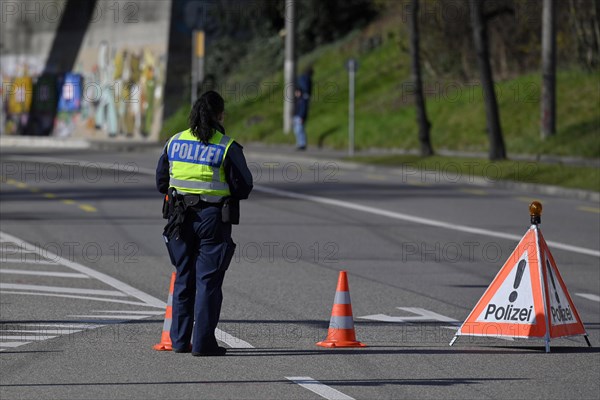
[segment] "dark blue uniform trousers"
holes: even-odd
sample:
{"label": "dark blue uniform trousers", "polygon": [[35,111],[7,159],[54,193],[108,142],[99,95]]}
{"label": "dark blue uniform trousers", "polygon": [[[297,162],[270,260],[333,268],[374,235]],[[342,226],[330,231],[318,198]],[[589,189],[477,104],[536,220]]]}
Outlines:
{"label": "dark blue uniform trousers", "polygon": [[217,347],[215,332],[219,319],[222,301],[222,285],[225,273],[233,256],[235,245],[231,238],[232,224],[222,222],[220,207],[208,207],[200,210],[196,209],[188,210],[184,221],[180,229],[179,237],[169,241],[167,245],[174,264],[177,270],[173,296],[171,338],[173,349],[187,349],[191,339],[193,346],[192,351],[202,353],[215,351]]}

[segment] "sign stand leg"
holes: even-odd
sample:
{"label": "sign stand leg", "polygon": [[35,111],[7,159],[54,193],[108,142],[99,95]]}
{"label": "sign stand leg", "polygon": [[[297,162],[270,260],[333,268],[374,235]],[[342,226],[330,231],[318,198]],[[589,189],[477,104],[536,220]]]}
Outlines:
{"label": "sign stand leg", "polygon": [[592,346],[587,334],[585,335],[584,336],[584,337],[588,345],[588,347],[592,347]]}
{"label": "sign stand leg", "polygon": [[547,335],[545,338],[545,349],[546,353],[549,353],[550,351],[550,339]]}
{"label": "sign stand leg", "polygon": [[[458,335],[455,335],[449,344],[449,346],[452,346],[458,338]],[[587,337],[586,338],[587,340]]]}

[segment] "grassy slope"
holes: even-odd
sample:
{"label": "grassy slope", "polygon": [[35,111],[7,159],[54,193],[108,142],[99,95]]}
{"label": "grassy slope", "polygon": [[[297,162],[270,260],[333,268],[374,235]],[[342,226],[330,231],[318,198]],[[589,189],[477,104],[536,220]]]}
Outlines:
{"label": "grassy slope", "polygon": [[[516,79],[498,83],[497,89],[503,130],[509,154],[549,154],[588,157],[600,157],[600,79],[597,75],[576,71],[560,71],[558,75],[558,134],[546,142],[539,139],[539,74],[522,76]],[[407,53],[402,50],[397,33],[392,39],[385,34],[383,45],[358,56],[360,67],[357,77],[356,120],[356,144],[359,149],[373,147],[411,149],[418,149],[417,132],[409,82],[409,59]],[[344,67],[345,60],[360,53],[360,33],[354,33],[339,42],[321,47],[301,58],[300,66],[315,63],[314,91],[307,128],[310,144],[338,148],[345,147],[347,138],[347,73]],[[480,87],[456,81],[438,81],[426,76],[425,84],[431,89],[427,101],[428,114],[432,124],[432,141],[435,148],[474,151],[487,151],[488,142],[485,130],[485,116]],[[241,86],[227,95],[227,124],[231,133],[242,141],[256,141],[293,143],[293,135],[282,135],[282,74],[278,73],[262,82],[257,96],[256,86]],[[277,90],[268,90],[276,84]]]}
{"label": "grassy slope", "polygon": [[459,177],[479,176],[491,181],[502,180],[508,180],[538,184],[552,185],[600,192],[600,169],[591,167],[584,167],[568,166],[557,164],[548,164],[533,162],[508,160],[499,162],[492,162],[484,159],[434,156],[425,158],[409,155],[389,155],[387,156],[372,156],[356,157],[352,160],[374,165],[391,166],[405,166],[430,171],[440,172],[450,180],[455,180]]}

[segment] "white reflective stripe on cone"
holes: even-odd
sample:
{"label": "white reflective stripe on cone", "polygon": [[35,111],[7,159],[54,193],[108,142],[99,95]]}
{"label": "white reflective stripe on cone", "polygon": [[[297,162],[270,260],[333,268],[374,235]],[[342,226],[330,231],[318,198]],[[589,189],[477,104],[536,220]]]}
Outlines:
{"label": "white reflective stripe on cone", "polygon": [[347,291],[339,291],[335,293],[334,304],[351,304],[350,295],[351,294]]}
{"label": "white reflective stripe on cone", "polygon": [[329,329],[330,328],[339,329],[352,329],[354,328],[352,316],[331,316]]}

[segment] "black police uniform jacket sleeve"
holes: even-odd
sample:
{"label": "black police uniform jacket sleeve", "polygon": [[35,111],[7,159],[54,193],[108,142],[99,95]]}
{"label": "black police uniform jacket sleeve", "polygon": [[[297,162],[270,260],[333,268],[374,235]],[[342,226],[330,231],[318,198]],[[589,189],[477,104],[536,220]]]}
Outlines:
{"label": "black police uniform jacket sleeve", "polygon": [[224,161],[224,167],[226,179],[229,186],[232,198],[239,200],[247,199],[253,188],[253,180],[252,175],[247,165],[243,151],[243,147],[235,141],[230,146]]}
{"label": "black police uniform jacket sleeve", "polygon": [[[224,161],[224,168],[227,182],[230,188],[232,198],[240,200],[247,199],[253,188],[253,182],[252,175],[247,165],[243,152],[243,147],[234,141],[230,147]],[[167,193],[169,186],[169,163],[167,149],[166,145],[159,159],[156,170],[156,185],[159,192],[165,194]]]}
{"label": "black police uniform jacket sleeve", "polygon": [[157,165],[156,172],[156,185],[159,192],[163,194],[167,194],[169,186],[169,182],[170,178],[169,173],[169,163],[167,149],[167,145],[165,145],[163,152],[160,157]]}

